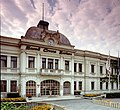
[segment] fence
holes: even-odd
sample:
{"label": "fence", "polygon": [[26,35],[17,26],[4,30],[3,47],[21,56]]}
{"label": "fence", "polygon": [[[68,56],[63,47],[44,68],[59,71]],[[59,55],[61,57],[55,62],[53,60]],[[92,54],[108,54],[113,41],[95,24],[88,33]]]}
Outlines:
{"label": "fence", "polygon": [[112,102],[108,100],[103,100],[93,99],[92,101],[93,103],[105,106],[109,107],[118,108],[120,109],[120,102]]}

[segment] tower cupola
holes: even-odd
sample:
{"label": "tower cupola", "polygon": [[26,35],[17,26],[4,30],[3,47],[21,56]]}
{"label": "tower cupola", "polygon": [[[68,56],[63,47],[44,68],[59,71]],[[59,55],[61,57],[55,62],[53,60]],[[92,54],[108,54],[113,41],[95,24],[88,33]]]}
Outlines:
{"label": "tower cupola", "polygon": [[38,27],[42,29],[48,30],[49,23],[47,21],[41,20],[40,20],[37,26]]}

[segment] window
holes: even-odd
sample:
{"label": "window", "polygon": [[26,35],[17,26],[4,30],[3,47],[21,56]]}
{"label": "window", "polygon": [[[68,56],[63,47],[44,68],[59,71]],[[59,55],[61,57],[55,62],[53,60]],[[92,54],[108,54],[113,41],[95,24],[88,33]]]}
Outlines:
{"label": "window", "polygon": [[82,64],[79,63],[79,72],[82,72]]}
{"label": "window", "polygon": [[100,82],[100,90],[102,90],[102,82]]}
{"label": "window", "polygon": [[27,82],[26,83],[26,95],[29,94],[33,95],[31,96],[36,96],[36,82],[31,80]]}
{"label": "window", "polygon": [[114,84],[115,83],[111,82],[111,89],[114,89]]}
{"label": "window", "polygon": [[74,63],[74,72],[77,72],[77,63]]}
{"label": "window", "polygon": [[42,58],[42,68],[45,69],[46,67],[46,58]]}
{"label": "window", "polygon": [[1,67],[7,67],[7,56],[1,55],[0,57],[1,63]]}
{"label": "window", "polygon": [[11,92],[17,92],[17,81],[15,80],[16,81],[11,81],[11,85],[10,83],[11,88]]}
{"label": "window", "polygon": [[65,70],[68,70],[69,72],[69,61],[66,60],[65,63]]}
{"label": "window", "polygon": [[53,69],[53,59],[48,59],[48,69]]}
{"label": "window", "polygon": [[106,89],[108,89],[108,82],[106,82]]}
{"label": "window", "polygon": [[94,90],[94,82],[91,82],[91,90]]}
{"label": "window", "polygon": [[103,66],[100,66],[100,74],[103,74]]}
{"label": "window", "polygon": [[91,73],[94,73],[94,65],[91,65]]}
{"label": "window", "polygon": [[76,81],[74,81],[74,90],[76,90]]}
{"label": "window", "polygon": [[58,69],[58,59],[55,59],[55,69]]}
{"label": "window", "polygon": [[35,57],[33,57],[29,56],[28,59],[28,68],[34,68],[35,66]]}
{"label": "window", "polygon": [[111,73],[113,76],[113,68],[111,68]]}
{"label": "window", "polygon": [[82,81],[79,81],[79,90],[82,90]]}
{"label": "window", "polygon": [[17,68],[17,57],[11,56],[11,68]]}
{"label": "window", "polygon": [[7,81],[5,80],[1,80],[1,90],[0,88],[1,92],[7,92]]}

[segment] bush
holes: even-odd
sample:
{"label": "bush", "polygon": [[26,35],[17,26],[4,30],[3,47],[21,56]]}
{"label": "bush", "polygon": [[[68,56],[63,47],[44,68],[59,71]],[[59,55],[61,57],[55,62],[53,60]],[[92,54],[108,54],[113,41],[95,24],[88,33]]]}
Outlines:
{"label": "bush", "polygon": [[120,93],[106,93],[106,98],[120,98]]}
{"label": "bush", "polygon": [[20,97],[19,93],[7,93],[7,98],[16,98]]}
{"label": "bush", "polygon": [[26,102],[26,99],[24,98],[1,98],[1,102]]}
{"label": "bush", "polygon": [[97,94],[86,94],[83,96],[88,97],[95,97],[99,95]]}
{"label": "bush", "polygon": [[28,110],[28,108],[26,106],[22,105],[21,105],[17,107],[15,104],[16,103],[10,102],[5,102],[1,103],[1,110]]}
{"label": "bush", "polygon": [[42,106],[37,106],[32,108],[31,110],[50,110],[54,107],[51,105],[40,105]]}

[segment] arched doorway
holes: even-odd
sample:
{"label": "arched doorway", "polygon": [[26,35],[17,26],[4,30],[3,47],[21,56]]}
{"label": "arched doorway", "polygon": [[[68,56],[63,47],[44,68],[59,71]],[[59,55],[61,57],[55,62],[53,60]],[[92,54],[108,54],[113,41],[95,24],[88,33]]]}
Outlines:
{"label": "arched doorway", "polygon": [[63,94],[65,95],[69,95],[70,93],[70,83],[71,82],[67,81],[65,82],[64,83],[64,88],[63,86],[64,89]]}
{"label": "arched doorway", "polygon": [[26,94],[31,94],[32,96],[36,96],[36,82],[31,80],[29,81],[27,81],[26,84]]}
{"label": "arched doorway", "polygon": [[[52,80],[45,80],[41,82],[40,87],[41,87],[40,90],[41,88],[40,92],[41,90],[41,95],[60,95],[60,83],[58,81]],[[50,92],[51,92],[51,93],[50,94]]]}

